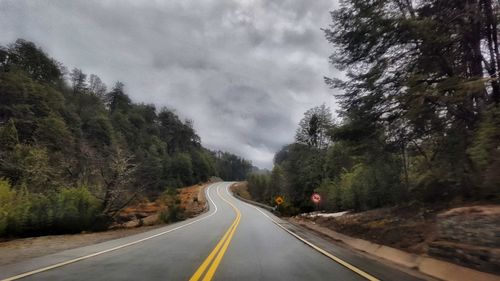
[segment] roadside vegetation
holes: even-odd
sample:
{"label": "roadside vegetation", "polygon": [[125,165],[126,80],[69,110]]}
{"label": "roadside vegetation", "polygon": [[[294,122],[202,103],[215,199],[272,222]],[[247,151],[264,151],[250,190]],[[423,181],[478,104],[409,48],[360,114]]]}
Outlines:
{"label": "roadside vegetation", "polygon": [[333,119],[329,108],[324,105],[307,110],[298,127],[294,143],[284,146],[275,156],[272,172],[254,174],[248,177],[248,189],[255,200],[272,204],[276,195],[284,195],[286,214],[313,211],[315,207],[309,198],[313,192],[321,193],[323,200],[318,208],[329,211],[366,210],[382,207],[417,203],[446,205],[473,202],[500,202],[500,85],[498,79],[500,64],[498,33],[498,19],[499,3],[490,1],[375,1],[352,0],[342,2],[339,8],[331,13],[332,25],[324,30],[326,38],[335,49],[330,59],[333,66],[345,72],[345,79],[325,78],[326,83],[338,91],[336,95],[339,105],[338,119]]}
{"label": "roadside vegetation", "polygon": [[[190,119],[182,121],[172,109],[156,107],[150,104],[134,103],[125,92],[126,86],[118,81],[109,89],[96,74],[87,75],[79,69],[68,70],[32,43],[21,39],[7,46],[0,46],[0,236],[25,236],[62,233],[71,233],[87,230],[106,229],[124,207],[144,197],[153,201],[162,196],[175,196],[177,188],[207,181],[212,175],[228,180],[243,180],[251,167],[250,162],[230,153],[209,150],[203,147]],[[164,199],[174,205],[163,215],[165,222],[179,219],[176,200]]]}

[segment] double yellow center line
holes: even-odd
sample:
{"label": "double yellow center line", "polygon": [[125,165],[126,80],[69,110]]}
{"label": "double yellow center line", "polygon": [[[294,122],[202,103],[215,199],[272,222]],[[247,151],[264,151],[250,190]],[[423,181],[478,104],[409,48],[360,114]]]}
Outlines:
{"label": "double yellow center line", "polygon": [[221,199],[228,203],[234,210],[237,215],[235,219],[229,228],[221,239],[212,251],[188,281],[196,281],[200,280],[205,281],[210,281],[213,277],[232,239],[241,219],[241,214],[237,207],[232,203],[226,199],[219,193],[219,189],[217,189],[217,193]]}

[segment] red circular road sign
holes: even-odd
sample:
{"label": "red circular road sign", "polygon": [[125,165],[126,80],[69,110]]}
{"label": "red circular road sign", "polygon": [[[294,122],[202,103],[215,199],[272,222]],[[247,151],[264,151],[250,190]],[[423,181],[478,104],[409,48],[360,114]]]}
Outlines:
{"label": "red circular road sign", "polygon": [[321,200],[321,196],[317,193],[313,193],[311,197],[311,199],[314,203],[318,204]]}

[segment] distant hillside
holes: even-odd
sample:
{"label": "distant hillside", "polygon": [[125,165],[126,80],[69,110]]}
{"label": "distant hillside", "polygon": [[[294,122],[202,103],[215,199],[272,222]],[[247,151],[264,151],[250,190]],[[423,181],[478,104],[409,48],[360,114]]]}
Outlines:
{"label": "distant hillside", "polygon": [[0,234],[21,234],[78,231],[107,221],[121,208],[138,195],[154,197],[167,190],[202,182],[213,176],[229,180],[243,180],[251,167],[250,162],[230,153],[211,151],[201,146],[199,137],[193,128],[193,120],[180,120],[173,110],[166,108],[157,108],[151,104],[133,103],[126,93],[124,84],[118,81],[109,89],[96,74],[87,75],[77,68],[68,73],[62,64],[51,58],[33,43],[23,40],[18,41],[0,49]]}

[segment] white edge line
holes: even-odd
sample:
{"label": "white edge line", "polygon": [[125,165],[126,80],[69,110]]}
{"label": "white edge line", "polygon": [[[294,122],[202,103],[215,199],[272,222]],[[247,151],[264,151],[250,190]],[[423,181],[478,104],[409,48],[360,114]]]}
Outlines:
{"label": "white edge line", "polygon": [[214,205],[215,209],[213,212],[206,216],[163,232],[128,243],[108,249],[87,255],[45,267],[10,277],[0,280],[1,281],[9,281],[16,280],[39,273],[80,261],[110,252],[123,248],[137,244],[151,239],[174,231],[185,227],[195,223],[206,219],[214,215],[218,210],[217,206],[211,197],[209,192],[212,188],[210,187],[218,185],[218,182],[208,187],[206,191],[207,196],[212,204]]}
{"label": "white edge line", "polygon": [[284,227],[278,222],[258,208],[246,202],[239,200],[241,202],[257,210],[258,211],[270,220],[276,225],[307,245],[324,255],[350,270],[367,279],[371,281],[380,281],[380,280],[356,267],[331,254],[325,250],[308,241],[300,236]]}

